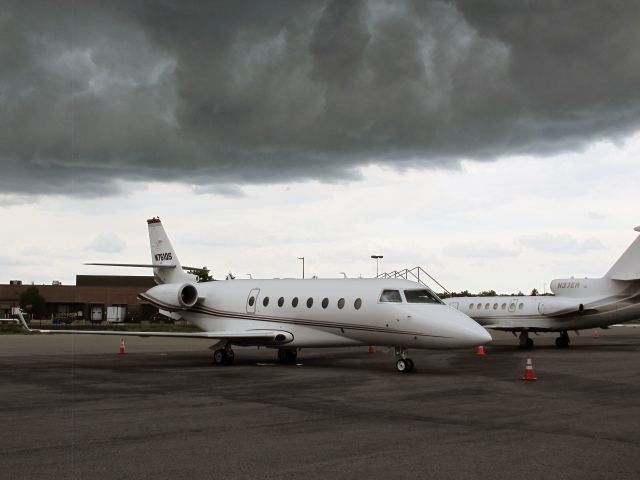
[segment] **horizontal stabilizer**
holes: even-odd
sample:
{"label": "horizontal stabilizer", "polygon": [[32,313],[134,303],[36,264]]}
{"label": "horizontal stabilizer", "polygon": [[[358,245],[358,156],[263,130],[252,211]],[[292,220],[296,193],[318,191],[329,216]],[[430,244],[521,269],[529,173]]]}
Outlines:
{"label": "horizontal stabilizer", "polygon": [[[164,265],[142,264],[114,263],[97,263],[93,262],[91,263],[84,263],[84,265],[103,266],[112,266],[127,267],[150,268],[154,268],[171,269],[176,268],[176,265]],[[198,267],[182,266],[181,268],[184,270],[188,270],[197,271],[203,270],[203,268]]]}

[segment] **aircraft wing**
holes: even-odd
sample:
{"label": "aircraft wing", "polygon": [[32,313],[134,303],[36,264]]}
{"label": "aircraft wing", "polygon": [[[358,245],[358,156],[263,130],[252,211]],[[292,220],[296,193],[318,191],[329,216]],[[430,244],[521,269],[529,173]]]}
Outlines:
{"label": "aircraft wing", "polygon": [[496,324],[494,325],[482,325],[484,329],[489,329],[501,331],[506,331],[510,332],[526,330],[548,330],[548,327],[533,326],[517,325],[500,325]]}
{"label": "aircraft wing", "polygon": [[503,319],[498,323],[498,322],[484,324],[479,322],[481,326],[487,329],[512,332],[523,331],[552,331],[558,329],[558,324],[545,318],[539,319],[528,319],[524,320],[520,319],[515,320]]}
{"label": "aircraft wing", "polygon": [[289,332],[278,330],[251,330],[236,332],[223,331],[219,332],[214,331],[196,332],[150,332],[140,331],[94,330],[72,330],[30,329],[22,315],[20,313],[19,320],[23,328],[32,333],[53,334],[73,334],[96,335],[130,336],[145,337],[195,338],[206,339],[212,339],[227,340],[234,343],[257,344],[282,344],[287,343],[293,340],[293,335]]}

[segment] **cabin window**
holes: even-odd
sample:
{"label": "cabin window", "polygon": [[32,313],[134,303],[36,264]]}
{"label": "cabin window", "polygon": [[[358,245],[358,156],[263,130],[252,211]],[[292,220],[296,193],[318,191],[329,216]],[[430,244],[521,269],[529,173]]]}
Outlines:
{"label": "cabin window", "polygon": [[482,304],[480,303],[477,304],[477,309],[481,309],[482,308]]}
{"label": "cabin window", "polygon": [[383,290],[383,291],[380,297],[380,302],[392,302],[401,303],[402,299],[399,291],[397,290]]}
{"label": "cabin window", "polygon": [[503,310],[507,309],[506,308],[506,303],[502,303],[501,308]]}
{"label": "cabin window", "polygon": [[284,302],[284,298],[282,297],[281,296],[278,300],[278,306],[281,307],[283,306]]}
{"label": "cabin window", "polygon": [[311,308],[313,304],[313,298],[311,297],[310,296],[307,300],[306,304],[308,308]]}
{"label": "cabin window", "polygon": [[522,304],[521,302],[518,306],[518,309],[522,310],[524,306],[523,302]]}
{"label": "cabin window", "polygon": [[487,311],[490,307],[490,304],[488,303],[485,304],[485,308]]}
{"label": "cabin window", "polygon": [[255,297],[251,296],[248,301],[249,306],[253,306],[255,302]]}
{"label": "cabin window", "polygon": [[474,305],[472,302],[469,306],[469,309],[472,310],[473,310],[474,306]]}
{"label": "cabin window", "polygon": [[361,308],[362,304],[362,300],[359,298],[357,298],[354,303],[354,307],[357,311],[358,310]]}
{"label": "cabin window", "polygon": [[322,308],[325,309],[326,309],[329,303],[329,302],[328,298],[324,298],[322,301]]}
{"label": "cabin window", "polygon": [[404,290],[405,297],[408,303],[430,303],[441,304],[443,303],[431,290],[427,289],[418,289],[416,290]]}
{"label": "cabin window", "polygon": [[493,309],[496,310],[498,309],[498,303],[494,303],[493,305]]}
{"label": "cabin window", "polygon": [[298,303],[298,297],[294,297],[292,300],[292,307],[297,307]]}
{"label": "cabin window", "polygon": [[340,298],[337,303],[338,308],[341,309],[343,308],[345,304],[345,300],[344,298]]}
{"label": "cabin window", "polygon": [[269,297],[267,296],[268,297],[264,297],[263,302],[263,306],[266,307],[268,306],[269,302]]}

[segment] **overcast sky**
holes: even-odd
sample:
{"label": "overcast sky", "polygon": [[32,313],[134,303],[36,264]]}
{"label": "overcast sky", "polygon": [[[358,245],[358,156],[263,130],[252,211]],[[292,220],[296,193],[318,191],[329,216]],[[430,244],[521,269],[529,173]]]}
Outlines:
{"label": "overcast sky", "polygon": [[184,263],[210,266],[218,278],[229,271],[263,277],[300,276],[300,256],[305,256],[308,274],[370,276],[376,272],[370,254],[382,254],[381,271],[421,264],[450,289],[542,290],[556,276],[603,274],[636,235],[631,229],[639,223],[640,86],[640,3],[629,1],[431,1],[226,1],[77,1],[0,1],[0,283],[15,278],[38,283],[73,283],[75,274],[107,273],[80,264],[85,261],[148,261],[146,217],[160,215]]}

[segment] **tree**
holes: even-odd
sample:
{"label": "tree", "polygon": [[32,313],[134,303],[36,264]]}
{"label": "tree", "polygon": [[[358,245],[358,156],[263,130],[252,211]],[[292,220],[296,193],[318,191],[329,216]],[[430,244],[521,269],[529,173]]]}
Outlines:
{"label": "tree", "polygon": [[485,291],[481,291],[478,295],[482,297],[497,296],[497,294],[495,290],[491,289],[492,290]]}
{"label": "tree", "polygon": [[539,293],[537,289],[535,288],[531,291],[530,295],[532,296],[536,296],[540,294]]}
{"label": "tree", "polygon": [[41,317],[44,315],[46,306],[46,300],[40,293],[37,287],[31,286],[20,295],[20,307],[37,317]]}
{"label": "tree", "polygon": [[214,280],[214,279],[210,274],[210,270],[205,266],[204,266],[200,269],[198,269],[188,270],[187,273],[197,276],[198,282],[206,282]]}

